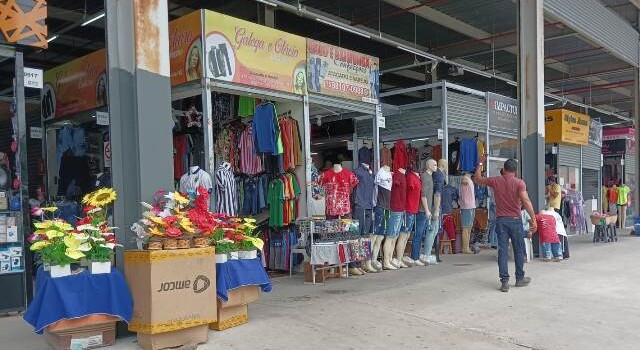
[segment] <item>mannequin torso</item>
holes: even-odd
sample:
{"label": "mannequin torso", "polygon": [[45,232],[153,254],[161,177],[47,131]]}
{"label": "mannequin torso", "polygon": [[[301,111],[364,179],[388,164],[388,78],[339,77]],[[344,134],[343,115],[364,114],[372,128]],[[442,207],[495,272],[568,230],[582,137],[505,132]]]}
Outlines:
{"label": "mannequin torso", "polygon": [[368,164],[362,163],[355,172],[355,175],[358,180],[358,184],[355,190],[355,204],[364,209],[372,209],[375,204],[374,194],[375,190],[375,181],[373,173],[369,168]]}
{"label": "mannequin torso", "polygon": [[189,168],[189,172],[183,175],[180,180],[179,191],[183,193],[193,192],[196,191],[197,187],[201,186],[207,190],[211,193],[213,186],[212,178],[207,172],[203,170],[198,166],[193,166]]}

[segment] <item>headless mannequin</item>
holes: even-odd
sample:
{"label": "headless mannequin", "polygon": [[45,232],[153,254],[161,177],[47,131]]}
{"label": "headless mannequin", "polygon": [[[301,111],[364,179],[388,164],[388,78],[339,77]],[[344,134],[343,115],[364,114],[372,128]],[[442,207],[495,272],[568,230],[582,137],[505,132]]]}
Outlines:
{"label": "headless mannequin", "polygon": [[619,224],[621,229],[623,230],[626,228],[627,210],[627,203],[621,204],[620,197],[620,189],[626,188],[628,186],[622,183],[617,187],[618,195],[618,206]]}
{"label": "headless mannequin", "polygon": [[205,171],[198,166],[191,166],[188,172],[181,177],[179,185],[179,191],[183,193],[196,192],[197,188],[201,186],[211,193],[213,188],[213,184],[211,176]]}
{"label": "headless mannequin", "polygon": [[[388,238],[384,240],[383,253],[383,268],[389,270],[396,270],[402,266],[400,263],[402,261],[396,261],[396,259],[393,259],[393,256],[399,236],[393,238]],[[404,175],[406,174],[406,170],[403,168],[399,168],[398,172]]]}
{"label": "headless mannequin", "polygon": [[[414,228],[409,228],[409,232],[402,232],[400,233],[396,242],[395,258],[399,263],[400,267],[404,268],[408,267],[412,267],[416,265],[416,262],[408,256],[405,256],[405,251],[407,243],[413,229]],[[411,172],[419,178],[419,174],[416,172]],[[409,198],[407,195],[407,199],[409,202]],[[414,220],[414,226],[415,224],[415,218]],[[412,204],[417,204],[416,202]]]}
{"label": "headless mannequin", "polygon": [[426,221],[432,224],[426,226],[422,238],[423,238],[421,242],[414,242],[412,243],[421,245],[423,240],[425,244],[424,253],[419,255],[419,260],[416,261],[416,265],[421,266],[429,264],[429,256],[432,248],[434,235],[433,231],[432,214],[433,207],[428,203],[433,201],[433,172],[437,170],[437,162],[432,159],[428,159],[426,164],[427,168],[425,172],[422,176],[423,183],[427,179],[431,182],[430,191],[425,193],[423,184],[423,191],[421,198],[421,206],[425,211]]}
{"label": "headless mannequin", "polygon": [[[364,267],[360,270],[364,270],[364,272],[375,273],[380,272],[382,269],[381,265],[379,270],[375,264],[373,264],[373,260],[377,262],[377,255],[372,254],[370,258],[364,262]],[[368,170],[369,174],[372,175],[373,173],[369,165],[370,164],[362,163],[361,164],[364,168]],[[369,233],[369,238],[371,242],[372,246],[375,242],[374,236],[370,231]]]}
{"label": "headless mannequin", "polygon": [[[434,243],[436,244],[436,259],[432,262],[436,263],[441,262],[439,254],[439,241],[437,237],[442,227],[440,220],[441,211],[442,207],[442,200],[441,193],[434,193],[433,206],[433,222],[438,224],[438,229],[435,233]],[[446,179],[448,168],[448,160],[444,159],[439,160],[436,172],[442,173],[446,184]],[[434,186],[436,185],[434,180]]]}
{"label": "headless mannequin", "polygon": [[[380,271],[372,266],[372,261],[371,257],[362,263],[362,267],[357,267],[357,265],[350,265],[349,270],[349,274],[359,276],[357,275],[362,275],[368,273],[376,273]],[[370,168],[369,164],[364,163],[360,163],[362,167],[367,170],[371,177],[373,173]],[[364,205],[364,203],[357,203],[357,195],[356,197],[356,204]],[[361,229],[365,223],[360,221]],[[372,236],[370,233],[368,238],[372,240]],[[334,166],[334,171],[336,171],[335,164]],[[358,217],[353,217],[356,218]]]}
{"label": "headless mannequin", "polygon": [[[384,235],[380,234],[373,235],[372,244],[373,245],[372,252],[372,266],[376,268],[379,272],[383,269],[383,265],[377,259],[379,255],[382,245],[384,239]],[[384,165],[380,170],[390,173],[391,171],[390,166]],[[380,203],[377,204],[380,205]],[[389,208],[384,208],[387,209]]]}
{"label": "headless mannequin", "polygon": [[[462,234],[462,252],[465,254],[471,254],[473,253],[470,248],[469,243],[470,245],[470,235],[472,227],[464,227],[463,225]],[[473,183],[469,175],[464,175],[462,178],[461,182],[461,186],[473,186]],[[475,197],[474,200],[475,202]]]}

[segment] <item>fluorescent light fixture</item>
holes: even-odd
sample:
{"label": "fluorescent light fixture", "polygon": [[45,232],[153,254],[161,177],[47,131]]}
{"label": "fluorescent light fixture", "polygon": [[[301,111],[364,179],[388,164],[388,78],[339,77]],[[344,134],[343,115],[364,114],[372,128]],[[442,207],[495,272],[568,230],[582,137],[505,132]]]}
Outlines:
{"label": "fluorescent light fixture", "polygon": [[52,42],[52,41],[57,39],[58,37],[58,35],[55,35],[47,39],[47,42]]}
{"label": "fluorescent light fixture", "polygon": [[320,18],[316,18],[316,21],[333,27],[342,30],[361,36],[370,40],[371,36],[365,33],[360,32],[342,25]]}
{"label": "fluorescent light fixture", "polygon": [[264,4],[267,5],[274,7],[277,7],[278,5],[274,3],[267,0],[256,0],[256,1]]}
{"label": "fluorescent light fixture", "polygon": [[103,12],[93,17],[81,24],[81,26],[85,26],[98,20],[104,17],[105,17],[105,13]]}
{"label": "fluorescent light fixture", "polygon": [[430,139],[427,137],[423,138],[419,138],[410,140],[413,142],[418,141],[424,141]]}
{"label": "fluorescent light fixture", "polygon": [[548,103],[544,104],[545,107],[552,106],[558,103],[559,102],[554,102],[552,103]]}
{"label": "fluorescent light fixture", "polygon": [[422,53],[415,49],[408,47],[403,46],[401,45],[397,45],[397,48],[404,51],[423,57],[427,57]]}

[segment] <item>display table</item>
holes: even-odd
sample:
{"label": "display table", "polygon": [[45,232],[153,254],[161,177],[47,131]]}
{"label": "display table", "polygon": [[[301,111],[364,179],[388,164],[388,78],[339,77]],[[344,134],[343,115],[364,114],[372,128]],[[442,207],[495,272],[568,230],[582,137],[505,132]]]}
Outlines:
{"label": "display table", "polygon": [[259,286],[263,292],[270,292],[272,289],[272,285],[260,259],[248,259],[244,260],[229,260],[225,263],[220,264],[216,264],[217,297],[224,302],[228,301],[230,291],[245,286]]}
{"label": "display table", "polygon": [[34,297],[23,317],[25,321],[34,327],[36,333],[41,334],[46,327],[64,319],[73,319],[95,314],[110,315],[127,322],[131,321],[133,306],[133,300],[128,286],[123,275],[119,271],[114,269],[111,273],[91,275],[88,271],[66,277],[52,278],[49,273],[40,268],[37,273]]}

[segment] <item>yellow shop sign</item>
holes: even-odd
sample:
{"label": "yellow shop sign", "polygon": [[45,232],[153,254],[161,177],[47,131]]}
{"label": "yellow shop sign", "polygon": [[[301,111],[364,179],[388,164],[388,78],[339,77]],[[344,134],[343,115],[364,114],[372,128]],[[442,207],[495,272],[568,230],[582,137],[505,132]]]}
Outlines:
{"label": "yellow shop sign", "polygon": [[545,143],[558,143],[580,145],[587,145],[589,138],[590,116],[564,109],[545,110]]}

